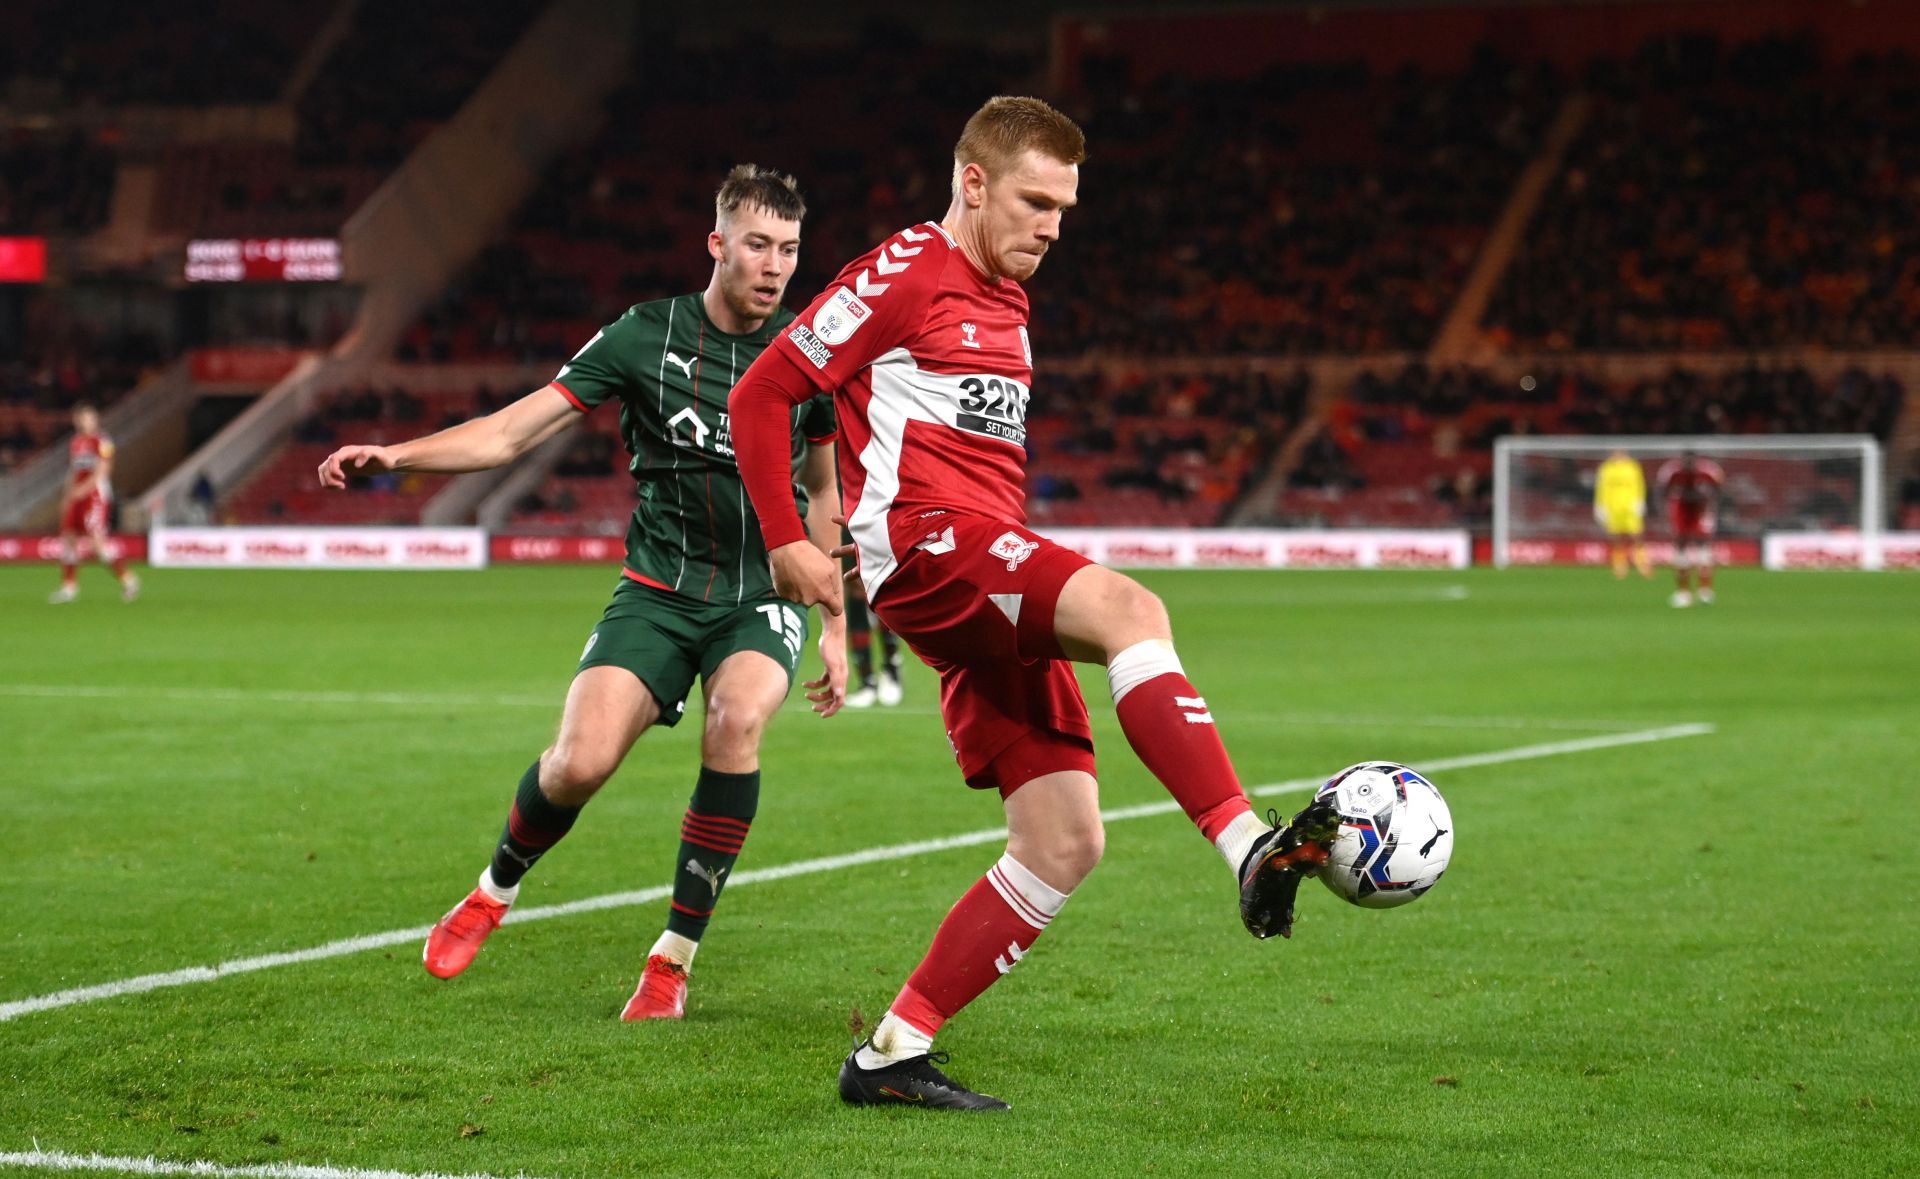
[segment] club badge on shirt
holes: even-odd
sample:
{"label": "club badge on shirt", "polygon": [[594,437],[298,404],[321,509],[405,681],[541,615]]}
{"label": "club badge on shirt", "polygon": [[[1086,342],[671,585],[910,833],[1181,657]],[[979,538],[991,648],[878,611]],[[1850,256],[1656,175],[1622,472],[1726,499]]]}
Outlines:
{"label": "club badge on shirt", "polygon": [[871,313],[869,307],[845,287],[838,287],[816,312],[812,321],[812,332],[827,345],[841,345],[864,323]]}

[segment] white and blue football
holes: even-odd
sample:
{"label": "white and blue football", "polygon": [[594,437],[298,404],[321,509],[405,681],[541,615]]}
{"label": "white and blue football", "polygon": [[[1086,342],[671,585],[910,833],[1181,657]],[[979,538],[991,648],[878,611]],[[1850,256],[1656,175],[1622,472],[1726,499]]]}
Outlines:
{"label": "white and blue football", "polygon": [[1436,787],[1420,773],[1394,762],[1363,762],[1338,772],[1316,794],[1316,799],[1329,802],[1340,815],[1341,827],[1318,878],[1334,893],[1352,904],[1370,908],[1388,908],[1410,903],[1431,889],[1448,867],[1454,843],[1453,824],[1447,804]]}

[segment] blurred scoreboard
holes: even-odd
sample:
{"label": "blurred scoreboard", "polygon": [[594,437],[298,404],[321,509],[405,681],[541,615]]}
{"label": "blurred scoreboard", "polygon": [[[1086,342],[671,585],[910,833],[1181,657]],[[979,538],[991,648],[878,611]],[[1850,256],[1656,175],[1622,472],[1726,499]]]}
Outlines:
{"label": "blurred scoreboard", "polygon": [[270,283],[333,282],[342,278],[342,253],[340,240],[332,238],[279,238],[195,239],[187,244],[184,278],[189,282],[233,283],[238,282]]}

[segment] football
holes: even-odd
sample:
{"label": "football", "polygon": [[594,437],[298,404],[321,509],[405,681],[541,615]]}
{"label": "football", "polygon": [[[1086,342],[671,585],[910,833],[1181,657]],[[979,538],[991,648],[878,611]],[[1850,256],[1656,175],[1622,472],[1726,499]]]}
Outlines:
{"label": "football", "polygon": [[1340,816],[1341,826],[1327,861],[1317,875],[1332,892],[1351,903],[1368,908],[1389,908],[1409,903],[1429,891],[1447,869],[1455,839],[1449,808],[1437,788],[1420,773],[1398,763],[1375,761],[1356,764],[1335,774],[1316,794],[1316,799],[1331,803]]}

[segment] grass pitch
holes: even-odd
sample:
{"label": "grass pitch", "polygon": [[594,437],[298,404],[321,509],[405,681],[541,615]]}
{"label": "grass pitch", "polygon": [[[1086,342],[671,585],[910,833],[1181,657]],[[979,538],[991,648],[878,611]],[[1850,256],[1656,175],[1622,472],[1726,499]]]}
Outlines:
{"label": "grass pitch", "polygon": [[[1178,814],[1114,822],[1106,860],[1023,964],[942,1034],[956,1077],[1014,1103],[997,1119],[843,1109],[832,1090],[853,1013],[875,1018],[917,960],[942,912],[999,854],[990,842],[729,889],[699,960],[684,1024],[628,1027],[616,1019],[664,913],[663,900],[509,926],[450,984],[422,972],[416,941],[20,1014],[0,1022],[0,1153],[28,1151],[505,1176],[932,1174],[1911,1174],[1920,1169],[1919,852],[1905,824],[1920,800],[1920,581],[1901,575],[1724,573],[1720,605],[1672,611],[1664,582],[1618,584],[1594,571],[1157,574],[1190,675],[1206,694],[1249,786],[1323,774],[1363,757],[1422,764],[1701,722],[1711,734],[1436,771],[1459,827],[1455,862],[1443,884],[1410,909],[1362,912],[1309,884],[1293,941],[1256,944],[1239,927],[1230,875]],[[125,608],[94,569],[74,606],[46,607],[46,569],[0,569],[0,1003],[429,924],[473,885],[520,772],[549,738],[575,657],[614,582],[606,568],[502,568],[475,574],[153,572],[143,601]],[[961,788],[934,710],[931,676],[914,666],[904,709],[819,720],[792,704],[767,737],[763,804],[740,871],[996,826],[995,800]],[[651,734],[522,892],[521,910],[664,884],[697,758],[697,721]],[[1165,798],[1125,748],[1097,673],[1088,676],[1110,808]]]}

